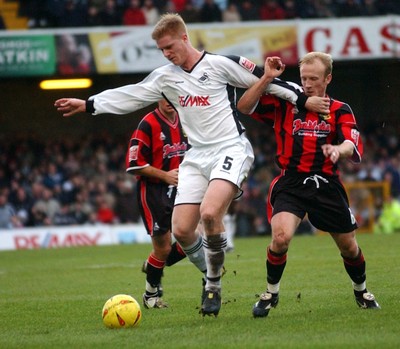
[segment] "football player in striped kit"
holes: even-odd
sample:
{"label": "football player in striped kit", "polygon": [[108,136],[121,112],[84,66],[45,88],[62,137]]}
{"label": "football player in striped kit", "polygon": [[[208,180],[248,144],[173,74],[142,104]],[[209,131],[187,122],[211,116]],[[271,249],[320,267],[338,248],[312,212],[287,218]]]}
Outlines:
{"label": "football player in striped kit", "polygon": [[164,267],[172,265],[186,257],[185,253],[177,242],[172,243],[171,220],[178,181],[178,168],[189,146],[181,126],[178,115],[175,110],[166,100],[162,98],[158,103],[158,107],[143,117],[132,134],[126,157],[126,171],[137,176],[137,197],[141,216],[146,229],[151,238],[153,249],[143,266],[143,270],[146,274],[146,289],[143,295],[143,303],[146,308],[167,308],[167,303],[163,301],[161,281]]}
{"label": "football player in striped kit", "polygon": [[266,317],[271,309],[277,306],[279,299],[280,280],[286,265],[287,253],[291,240],[297,228],[307,213],[310,222],[318,229],[329,232],[340,251],[344,266],[352,282],[356,302],[361,308],[380,309],[373,294],[366,289],[366,265],[363,254],[356,240],[357,223],[350,209],[347,194],[339,178],[338,163],[339,159],[348,159],[360,163],[363,150],[363,145],[354,114],[348,104],[329,97],[326,92],[328,86],[332,79],[333,62],[331,55],[321,52],[310,52],[299,61],[300,77],[306,96],[318,96],[324,99],[329,106],[329,113],[310,112],[302,108],[296,108],[290,103],[278,97],[263,92],[273,79],[268,71],[273,65],[265,65],[265,75],[254,85],[244,93],[238,103],[238,110],[262,122],[273,122],[277,146],[276,161],[282,172],[272,181],[268,196],[268,215],[272,230],[272,240],[267,249],[266,267],[267,271],[267,288],[253,308],[253,317]]}

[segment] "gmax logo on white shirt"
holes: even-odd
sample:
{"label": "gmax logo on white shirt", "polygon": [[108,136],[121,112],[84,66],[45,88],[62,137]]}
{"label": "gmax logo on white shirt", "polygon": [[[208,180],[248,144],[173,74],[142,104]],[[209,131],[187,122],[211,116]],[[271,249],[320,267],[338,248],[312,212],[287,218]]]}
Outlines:
{"label": "gmax logo on white shirt", "polygon": [[183,107],[190,107],[207,106],[211,105],[209,100],[209,96],[193,96],[188,95],[184,96],[179,96],[179,104]]}

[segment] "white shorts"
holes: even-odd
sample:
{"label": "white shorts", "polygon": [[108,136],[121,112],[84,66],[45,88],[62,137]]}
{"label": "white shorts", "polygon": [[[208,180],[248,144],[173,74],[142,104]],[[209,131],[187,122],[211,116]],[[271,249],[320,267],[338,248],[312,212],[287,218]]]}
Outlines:
{"label": "white shorts", "polygon": [[243,134],[236,138],[228,141],[222,142],[216,145],[192,148],[186,152],[184,159],[179,168],[179,176],[177,192],[175,200],[175,205],[184,204],[200,204],[208,187],[210,181],[214,179],[222,179],[231,182],[237,186],[239,191],[242,184],[249,172],[254,160],[254,155],[252,147],[246,136]]}

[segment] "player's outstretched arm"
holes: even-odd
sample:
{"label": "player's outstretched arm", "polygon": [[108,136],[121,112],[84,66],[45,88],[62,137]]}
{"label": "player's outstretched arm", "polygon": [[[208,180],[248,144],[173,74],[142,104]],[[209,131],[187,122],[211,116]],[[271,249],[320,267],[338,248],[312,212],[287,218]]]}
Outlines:
{"label": "player's outstretched arm", "polygon": [[264,75],[251,87],[245,92],[239,101],[237,107],[239,111],[245,114],[250,114],[258,103],[260,96],[264,94],[268,85],[276,78],[280,76],[284,72],[285,66],[281,61],[280,57],[267,57],[264,67]]}
{"label": "player's outstretched arm", "polygon": [[54,105],[57,109],[57,111],[62,112],[64,117],[68,117],[74,115],[78,113],[81,113],[86,111],[86,101],[84,100],[73,98],[63,98],[55,101]]}

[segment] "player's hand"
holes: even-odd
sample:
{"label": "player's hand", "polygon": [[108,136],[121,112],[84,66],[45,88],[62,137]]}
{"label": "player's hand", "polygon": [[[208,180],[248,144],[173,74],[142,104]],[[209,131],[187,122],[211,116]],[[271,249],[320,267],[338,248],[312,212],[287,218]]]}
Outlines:
{"label": "player's hand", "polygon": [[329,144],[325,144],[321,146],[323,153],[325,157],[329,157],[332,162],[335,163],[338,161],[341,155],[338,146],[336,146]]}
{"label": "player's hand", "polygon": [[305,106],[308,111],[315,112],[320,114],[327,115],[330,113],[330,108],[329,110],[330,104],[330,97],[325,97],[311,96],[307,98],[307,99]]}
{"label": "player's hand", "polygon": [[169,171],[166,173],[166,177],[165,179],[166,183],[170,185],[177,186],[178,184],[178,169],[174,169],[174,170]]}
{"label": "player's hand", "polygon": [[278,77],[282,74],[285,69],[285,64],[283,64],[280,57],[274,56],[272,57],[267,57],[265,61],[264,68],[264,75],[266,75],[270,78],[272,79]]}
{"label": "player's hand", "polygon": [[62,112],[64,117],[68,117],[78,113],[81,113],[86,111],[86,101],[84,100],[72,98],[63,98],[55,101],[54,105],[57,109],[57,111]]}

